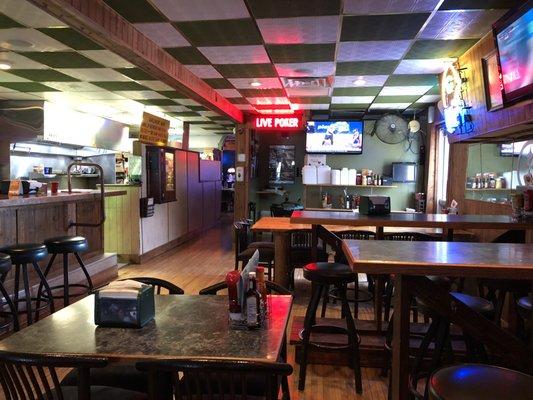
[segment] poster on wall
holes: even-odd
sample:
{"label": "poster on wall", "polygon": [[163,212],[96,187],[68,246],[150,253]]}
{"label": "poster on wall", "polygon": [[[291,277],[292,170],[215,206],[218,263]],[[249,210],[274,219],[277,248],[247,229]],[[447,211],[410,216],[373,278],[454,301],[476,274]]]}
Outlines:
{"label": "poster on wall", "polygon": [[485,89],[485,95],[487,110],[492,111],[502,108],[503,104],[502,89],[502,85],[500,77],[496,52],[494,52],[482,60],[484,85]]}
{"label": "poster on wall", "polygon": [[295,145],[271,145],[269,151],[269,184],[294,184],[296,172],[295,165]]}
{"label": "poster on wall", "polygon": [[170,121],[160,117],[144,112],[140,128],[139,139],[142,143],[162,146],[166,146],[168,142],[169,129],[170,125]]}

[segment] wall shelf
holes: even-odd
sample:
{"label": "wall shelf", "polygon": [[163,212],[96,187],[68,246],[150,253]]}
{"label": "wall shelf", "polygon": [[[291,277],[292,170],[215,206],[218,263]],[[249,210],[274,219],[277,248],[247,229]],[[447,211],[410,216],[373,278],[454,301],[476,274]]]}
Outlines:
{"label": "wall shelf", "polygon": [[397,188],[397,186],[395,185],[348,185],[320,184],[304,184],[304,186],[315,187],[341,187],[339,188],[346,187],[347,187],[368,188],[370,189],[379,188]]}
{"label": "wall shelf", "polygon": [[517,189],[505,188],[481,188],[477,189],[471,188],[467,188],[464,190],[468,191],[483,192],[483,191],[487,192],[500,191],[514,191]]}
{"label": "wall shelf", "polygon": [[256,191],[256,194],[261,195],[274,195],[283,196],[287,193],[286,192],[285,190],[275,190],[269,189],[271,190],[266,189],[264,190],[262,190]]}

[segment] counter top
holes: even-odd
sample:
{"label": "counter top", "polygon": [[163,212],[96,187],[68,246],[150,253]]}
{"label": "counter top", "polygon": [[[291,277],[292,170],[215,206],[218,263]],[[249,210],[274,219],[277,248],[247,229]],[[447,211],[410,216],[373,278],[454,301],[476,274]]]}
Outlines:
{"label": "counter top", "polygon": [[[38,195],[11,196],[5,195],[0,195],[0,207],[4,207],[25,206],[47,204],[52,203],[73,202],[98,199],[100,195],[100,191],[96,190],[78,189],[74,189],[72,193],[60,191],[60,193],[52,195],[49,191],[45,196],[44,194]],[[105,197],[118,196],[127,195],[126,191],[115,190],[105,192]]]}

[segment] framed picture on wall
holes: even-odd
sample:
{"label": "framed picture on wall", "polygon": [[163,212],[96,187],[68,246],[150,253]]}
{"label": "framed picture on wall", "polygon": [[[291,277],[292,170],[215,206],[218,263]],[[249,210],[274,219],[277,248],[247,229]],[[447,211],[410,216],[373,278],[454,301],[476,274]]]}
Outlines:
{"label": "framed picture on wall", "polygon": [[492,111],[503,108],[502,87],[497,59],[496,51],[482,59],[483,77],[487,110]]}
{"label": "framed picture on wall", "polygon": [[269,184],[291,184],[295,183],[296,170],[295,161],[295,145],[271,145],[269,149]]}

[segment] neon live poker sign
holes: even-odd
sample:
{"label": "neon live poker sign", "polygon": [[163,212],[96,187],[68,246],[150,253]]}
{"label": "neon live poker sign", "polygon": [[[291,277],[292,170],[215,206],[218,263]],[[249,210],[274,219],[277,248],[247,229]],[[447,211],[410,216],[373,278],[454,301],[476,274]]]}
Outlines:
{"label": "neon live poker sign", "polygon": [[272,131],[298,131],[303,129],[303,121],[302,117],[297,115],[283,116],[267,116],[263,115],[253,117],[252,122],[253,127],[257,130]]}

